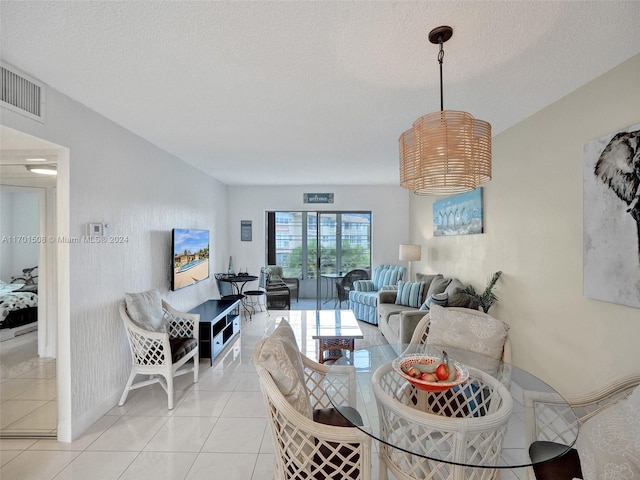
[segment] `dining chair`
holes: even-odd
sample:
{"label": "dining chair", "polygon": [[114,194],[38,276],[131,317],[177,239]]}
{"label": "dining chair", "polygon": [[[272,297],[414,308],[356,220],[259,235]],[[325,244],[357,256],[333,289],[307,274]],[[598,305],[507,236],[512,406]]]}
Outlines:
{"label": "dining chair", "polygon": [[391,361],[376,369],[373,376],[373,392],[378,406],[380,433],[384,441],[379,444],[379,480],[387,480],[389,471],[399,480],[500,480],[500,470],[490,467],[499,463],[507,426],[513,407],[513,399],[505,386],[491,375],[481,370],[469,367],[470,379],[457,389],[440,392],[428,392],[419,390],[394,371]]}
{"label": "dining chair", "polygon": [[[324,366],[310,359],[299,351],[292,328],[283,317],[272,335],[261,340],[255,348],[253,358],[258,375],[260,387],[275,451],[274,478],[280,480],[339,480],[356,479],[369,480],[371,476],[371,436],[350,424],[333,406],[325,389],[325,382],[330,381],[334,399],[340,396],[342,400],[342,408],[349,408],[355,414],[356,392],[356,375],[354,366]],[[331,367],[331,378],[326,377]]]}
{"label": "dining chair", "polygon": [[[560,398],[557,394],[527,390],[523,392],[527,441],[531,460],[535,462],[543,454],[547,459],[549,450],[558,452],[557,458],[543,463],[536,463],[528,473],[530,480],[571,480],[575,478],[609,478],[607,474],[619,473],[610,478],[640,478],[640,370],[615,380],[589,393]],[[573,448],[569,448],[576,428],[580,428],[578,438]],[[568,416],[568,409],[573,414]]]}
{"label": "dining chair", "polygon": [[[422,347],[430,344],[458,349],[460,356],[469,349],[485,356],[489,354],[502,362],[496,361],[494,365],[489,365],[488,371],[496,376],[505,386],[509,387],[511,379],[511,343],[507,334],[508,328],[505,323],[481,311],[460,307],[442,307],[434,305],[417,324],[409,345],[404,353],[419,353]],[[490,331],[502,331],[501,335],[486,336],[479,338],[472,333],[473,327],[473,321],[491,323]],[[438,330],[430,337],[430,328],[434,315],[436,318]],[[441,315],[443,311],[438,309],[446,310],[450,314]],[[455,358],[465,364],[464,358]],[[492,370],[495,364],[497,370]]]}
{"label": "dining chair", "polygon": [[267,301],[267,273],[265,267],[261,267],[258,283],[258,287],[255,289],[245,290],[243,293],[245,297],[245,306],[251,320],[253,314],[258,310],[262,312],[264,308],[269,316]]}

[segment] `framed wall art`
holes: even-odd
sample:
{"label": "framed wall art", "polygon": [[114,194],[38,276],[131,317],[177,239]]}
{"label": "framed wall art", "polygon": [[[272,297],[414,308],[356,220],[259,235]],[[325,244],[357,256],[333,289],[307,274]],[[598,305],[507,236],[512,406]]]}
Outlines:
{"label": "framed wall art", "polygon": [[583,292],[585,297],[640,308],[640,123],[625,129],[605,135],[584,145],[583,152],[584,166],[583,195]]}
{"label": "framed wall art", "polygon": [[483,233],[483,217],[482,194],[482,187],[479,187],[470,192],[456,195],[434,202],[433,207],[434,236],[462,235]]}
{"label": "framed wall art", "polygon": [[250,220],[241,220],[241,241],[252,241],[252,221]]}

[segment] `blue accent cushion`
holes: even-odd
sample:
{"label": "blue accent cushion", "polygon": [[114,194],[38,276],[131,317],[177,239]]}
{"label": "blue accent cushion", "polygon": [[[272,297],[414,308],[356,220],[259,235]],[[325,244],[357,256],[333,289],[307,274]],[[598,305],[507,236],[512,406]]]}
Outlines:
{"label": "blue accent cushion", "polygon": [[372,280],[357,280],[353,282],[353,284],[354,290],[358,291],[367,292],[376,291],[375,285],[374,284]]}
{"label": "blue accent cushion", "polygon": [[391,265],[382,265],[375,268],[373,275],[372,280],[375,286],[376,290],[381,290],[383,286],[390,285],[397,285],[398,280],[402,279],[404,272],[404,268],[399,266]]}
{"label": "blue accent cushion", "polygon": [[431,305],[434,304],[439,305],[445,307],[448,305],[448,293],[441,293],[439,294],[435,294],[428,296],[426,300],[422,304],[419,309],[422,310],[429,310]]}
{"label": "blue accent cushion", "polygon": [[398,283],[398,289],[395,304],[418,308],[423,297],[425,288],[425,282],[408,282],[400,280]]}

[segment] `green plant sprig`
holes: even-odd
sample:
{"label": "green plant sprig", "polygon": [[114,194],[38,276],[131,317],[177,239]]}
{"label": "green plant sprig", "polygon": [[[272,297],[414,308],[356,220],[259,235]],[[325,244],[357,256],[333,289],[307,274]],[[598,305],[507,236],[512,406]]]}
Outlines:
{"label": "green plant sprig", "polygon": [[476,291],[474,287],[470,285],[462,291],[464,293],[477,300],[485,313],[488,313],[489,310],[499,299],[492,291],[501,275],[503,271],[498,271],[491,276],[485,289],[481,294]]}

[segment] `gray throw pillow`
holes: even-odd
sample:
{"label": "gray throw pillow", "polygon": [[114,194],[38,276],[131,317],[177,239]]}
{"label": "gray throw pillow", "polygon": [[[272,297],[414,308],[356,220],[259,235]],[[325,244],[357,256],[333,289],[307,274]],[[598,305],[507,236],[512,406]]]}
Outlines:
{"label": "gray throw pillow", "polygon": [[154,289],[146,292],[136,293],[125,293],[125,301],[127,311],[132,321],[139,327],[149,331],[160,332],[167,332],[167,326],[162,306],[162,299],[158,290]]}
{"label": "gray throw pillow", "polygon": [[477,310],[480,305],[478,301],[474,298],[467,294],[462,292],[458,292],[450,296],[449,297],[447,306],[452,307],[462,307]]}
{"label": "gray throw pillow", "polygon": [[443,278],[443,274],[428,274],[416,273],[416,281],[425,283],[425,295],[428,290],[432,282],[435,278]]}
{"label": "gray throw pillow", "polygon": [[427,297],[436,294],[443,293],[451,281],[452,280],[448,278],[438,277],[433,279],[430,285],[427,293]]}
{"label": "gray throw pillow", "polygon": [[457,278],[453,278],[447,287],[446,286],[445,293],[446,293],[450,296],[460,292],[467,287]]}

